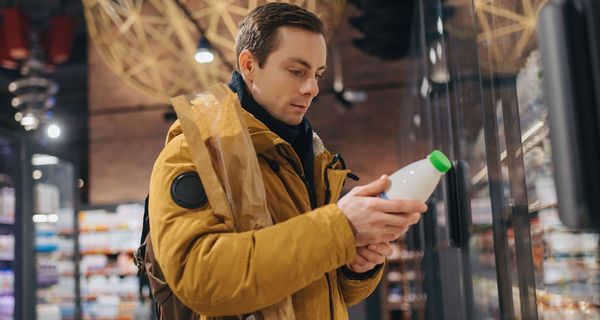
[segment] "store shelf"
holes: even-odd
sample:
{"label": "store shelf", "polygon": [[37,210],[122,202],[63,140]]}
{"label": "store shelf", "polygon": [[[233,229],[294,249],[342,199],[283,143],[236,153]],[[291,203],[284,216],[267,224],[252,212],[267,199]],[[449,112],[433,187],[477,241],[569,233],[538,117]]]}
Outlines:
{"label": "store shelf", "polygon": [[101,297],[118,297],[124,302],[131,301],[135,301],[139,299],[139,294],[137,293],[102,293],[98,292],[100,293],[90,294],[85,294],[81,297],[87,301],[93,301],[97,300]]}
{"label": "store shelf", "polygon": [[557,203],[553,203],[547,203],[543,204],[535,203],[529,205],[529,212],[530,214],[536,212],[546,209],[553,209],[558,208],[558,207]]}
{"label": "store shelf", "polygon": [[422,272],[416,271],[418,272],[405,272],[389,271],[387,274],[387,278],[388,282],[393,283],[405,283],[411,281],[420,281],[424,280],[424,276]]}
{"label": "store shelf", "polygon": [[406,297],[399,297],[392,299],[388,298],[389,310],[402,310],[419,309],[419,306],[425,306],[428,297],[424,294],[419,295],[409,295]]}
{"label": "store shelf", "polygon": [[57,280],[55,281],[49,282],[45,282],[41,283],[38,281],[37,285],[37,289],[41,289],[41,290],[50,288],[58,284],[60,282]]}
{"label": "store shelf", "polygon": [[133,229],[127,226],[117,226],[113,227],[107,226],[96,226],[92,227],[86,227],[80,228],[80,232],[81,234],[90,233],[100,233],[104,232],[121,231],[140,231],[137,229]]}
{"label": "store shelf", "polygon": [[80,234],[89,233],[106,232],[112,230],[114,230],[113,229],[107,226],[95,226],[93,227],[84,227],[80,228]]}
{"label": "store shelf", "polygon": [[116,250],[116,251],[105,249],[95,249],[93,250],[84,250],[80,251],[81,256],[82,255],[118,255],[124,253],[131,255],[133,255],[135,251],[135,250],[131,249],[127,250]]}
{"label": "store shelf", "polygon": [[552,252],[548,253],[548,258],[553,258],[557,260],[560,260],[568,258],[573,258],[577,259],[584,258],[594,258],[597,256],[597,252],[593,251],[578,251],[576,252]]}
{"label": "store shelf", "polygon": [[391,256],[386,259],[387,262],[401,262],[418,261],[423,259],[424,254],[421,252],[403,250],[398,252],[394,252]]}
{"label": "store shelf", "polygon": [[[117,205],[115,209],[104,207],[100,209],[81,210],[78,212],[79,230],[81,283],[83,307],[83,319],[133,319],[134,311],[140,302],[139,289],[139,279],[132,258],[139,242],[143,218],[143,204],[126,204]],[[138,227],[136,220],[140,222]]]}
{"label": "store shelf", "polygon": [[36,252],[41,253],[50,253],[55,252],[58,250],[58,246],[56,245],[36,245],[35,250],[36,248]]}
{"label": "store shelf", "polygon": [[421,266],[424,256],[424,252],[420,251],[408,250],[403,238],[391,243],[393,251],[392,255],[386,259],[387,264],[383,274],[382,283],[381,301],[382,319],[389,320],[396,318],[395,313],[401,311],[407,315],[414,311],[423,310],[425,309],[426,296],[423,291],[423,282],[424,276],[421,270]]}
{"label": "store shelf", "polygon": [[[108,270],[97,270],[99,271],[94,271],[84,272],[79,275],[87,277],[94,276],[116,276],[120,277],[133,276],[137,276],[137,272],[120,272]],[[72,273],[62,273],[61,276],[74,276],[74,274]]]}
{"label": "store shelf", "polygon": [[132,316],[126,316],[113,318],[111,317],[100,317],[89,315],[84,315],[83,319],[86,320],[132,320],[135,318]]}
{"label": "store shelf", "polygon": [[62,229],[64,230],[59,230],[57,231],[57,235],[65,237],[69,236],[73,236],[75,235],[74,230],[70,229]]}

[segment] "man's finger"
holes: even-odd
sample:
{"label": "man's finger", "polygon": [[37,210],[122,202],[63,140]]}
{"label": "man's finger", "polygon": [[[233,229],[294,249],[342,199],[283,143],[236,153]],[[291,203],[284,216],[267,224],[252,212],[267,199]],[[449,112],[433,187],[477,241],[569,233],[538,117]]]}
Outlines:
{"label": "man's finger", "polygon": [[385,257],[382,255],[374,251],[372,251],[366,248],[361,248],[360,255],[368,261],[368,262],[376,265],[385,262]]}
{"label": "man's finger", "polygon": [[373,197],[370,201],[371,201],[371,205],[374,209],[388,213],[410,213],[414,212],[423,213],[427,211],[428,209],[427,205],[421,202],[409,200],[391,200]]}
{"label": "man's finger", "polygon": [[367,266],[369,263],[370,262],[357,251],[356,257],[352,263],[359,264],[357,265],[363,266]]}
{"label": "man's finger", "polygon": [[379,222],[387,226],[394,227],[403,227],[415,224],[420,220],[421,214],[419,213],[400,213],[396,214],[380,213],[375,213],[382,215],[378,217]]}
{"label": "man's finger", "polygon": [[385,190],[390,182],[387,175],[382,175],[379,179],[375,180],[368,184],[363,186],[355,187],[351,192],[356,196],[363,196],[370,197],[378,195]]}
{"label": "man's finger", "polygon": [[368,245],[368,249],[382,256],[388,257],[389,256],[393,253],[393,249],[391,245],[387,242],[386,242],[381,243]]}

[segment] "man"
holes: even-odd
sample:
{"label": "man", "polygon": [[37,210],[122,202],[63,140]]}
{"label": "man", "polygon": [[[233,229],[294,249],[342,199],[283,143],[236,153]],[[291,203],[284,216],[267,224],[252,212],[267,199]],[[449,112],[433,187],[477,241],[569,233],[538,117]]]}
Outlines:
{"label": "man", "polygon": [[331,155],[323,146],[304,116],[319,89],[318,82],[326,67],[326,46],[322,22],[312,13],[291,4],[271,3],[254,9],[241,23],[236,46],[239,72],[234,72],[229,86],[239,97],[264,180],[268,208],[275,225],[258,230],[235,233],[217,219],[203,191],[201,179],[197,177],[188,146],[195,141],[186,141],[178,121],[171,127],[166,145],[155,163],[150,184],[149,207],[150,227],[155,257],[169,286],[178,299],[195,312],[205,317],[215,317],[248,314],[270,306],[291,295],[296,319],[348,319],[347,306],[360,302],[375,289],[381,277],[384,258],[392,253],[388,243],[406,232],[409,226],[417,222],[427,207],[422,203],[379,199],[377,195],[386,188],[389,180],[385,176],[364,186],[355,188],[338,201],[344,180],[349,173],[340,157]]}

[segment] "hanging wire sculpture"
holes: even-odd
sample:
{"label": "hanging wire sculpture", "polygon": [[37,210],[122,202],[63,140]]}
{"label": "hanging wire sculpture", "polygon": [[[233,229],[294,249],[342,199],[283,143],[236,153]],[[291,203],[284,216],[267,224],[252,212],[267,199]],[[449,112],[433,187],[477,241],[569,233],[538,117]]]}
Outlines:
{"label": "hanging wire sculpture", "polygon": [[[515,75],[523,67],[530,52],[536,48],[535,32],[538,13],[548,0],[449,0],[447,5],[455,8],[455,14],[444,24],[451,34],[458,37],[476,37],[479,49],[480,66],[485,70],[500,74],[506,74]],[[477,31],[472,27],[474,22]]]}
{"label": "hanging wire sculpture", "polygon": [[[275,1],[254,0],[83,0],[87,28],[91,39],[100,55],[112,71],[127,83],[144,93],[162,102],[168,102],[170,97],[185,93],[200,91],[214,83],[227,81],[236,62],[234,50],[239,21],[258,5]],[[327,27],[329,38],[340,21],[347,0],[294,0],[277,2],[293,3],[317,14],[324,22]],[[207,64],[199,64],[194,59],[200,37],[205,37],[216,52],[215,61]]]}

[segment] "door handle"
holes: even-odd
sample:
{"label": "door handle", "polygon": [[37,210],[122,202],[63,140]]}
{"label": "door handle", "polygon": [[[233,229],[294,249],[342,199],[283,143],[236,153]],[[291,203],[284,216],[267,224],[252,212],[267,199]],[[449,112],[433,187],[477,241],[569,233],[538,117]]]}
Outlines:
{"label": "door handle", "polygon": [[447,199],[447,215],[449,230],[450,246],[457,248],[467,248],[469,239],[469,228],[471,215],[471,211],[468,190],[468,164],[464,161],[457,161],[452,168],[446,175]]}

